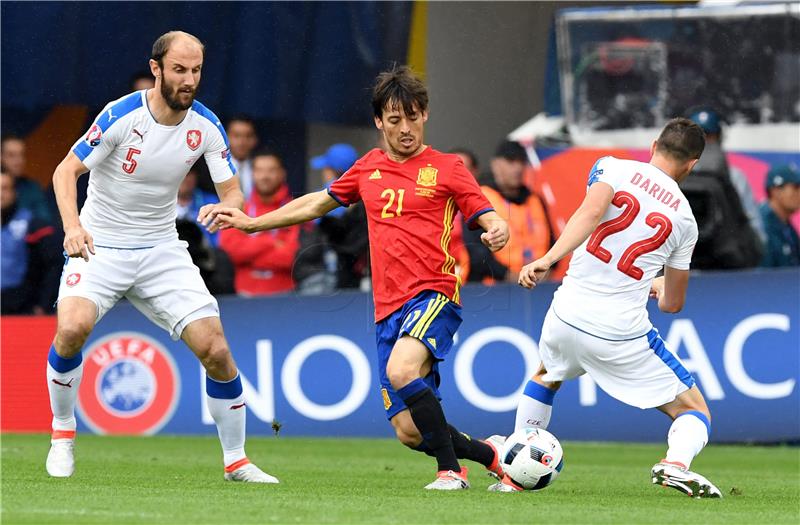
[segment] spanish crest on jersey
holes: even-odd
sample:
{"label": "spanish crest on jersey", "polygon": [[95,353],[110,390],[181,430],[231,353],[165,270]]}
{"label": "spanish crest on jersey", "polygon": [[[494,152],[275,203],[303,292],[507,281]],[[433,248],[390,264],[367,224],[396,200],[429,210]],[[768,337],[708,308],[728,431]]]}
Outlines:
{"label": "spanish crest on jersey", "polygon": [[421,186],[431,187],[436,186],[437,182],[437,177],[438,169],[433,167],[429,163],[427,166],[419,169],[418,174],[417,184]]}

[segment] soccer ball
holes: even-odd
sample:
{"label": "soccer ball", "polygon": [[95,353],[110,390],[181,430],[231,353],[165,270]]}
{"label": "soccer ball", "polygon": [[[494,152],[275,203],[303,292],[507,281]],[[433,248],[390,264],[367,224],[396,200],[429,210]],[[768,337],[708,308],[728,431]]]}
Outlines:
{"label": "soccer ball", "polygon": [[540,490],[553,483],[563,468],[563,450],[558,440],[550,433],[544,430],[535,428],[523,428],[510,435],[505,442],[501,456],[504,472],[518,485],[527,490]]}

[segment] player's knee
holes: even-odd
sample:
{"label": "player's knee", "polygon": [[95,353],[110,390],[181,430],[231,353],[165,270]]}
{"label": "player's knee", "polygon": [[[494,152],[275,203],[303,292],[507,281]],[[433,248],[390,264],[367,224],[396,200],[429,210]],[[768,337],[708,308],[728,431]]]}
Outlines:
{"label": "player's knee", "polygon": [[92,328],[92,322],[75,321],[58,327],[56,337],[56,349],[59,354],[65,353],[70,355],[62,355],[62,357],[70,357],[80,350],[91,332]]}
{"label": "player's knee", "polygon": [[389,365],[386,370],[387,376],[392,386],[395,390],[399,390],[411,382],[419,377],[418,371],[410,367],[405,367],[401,365]]}
{"label": "player's knee", "polygon": [[199,353],[199,358],[206,369],[212,368],[215,369],[225,366],[231,358],[230,350],[223,338],[214,338]]}

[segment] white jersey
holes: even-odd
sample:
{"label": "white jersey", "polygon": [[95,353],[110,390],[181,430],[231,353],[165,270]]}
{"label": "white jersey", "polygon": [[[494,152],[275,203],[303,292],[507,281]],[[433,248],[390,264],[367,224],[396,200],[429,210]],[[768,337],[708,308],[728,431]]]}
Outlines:
{"label": "white jersey", "polygon": [[665,265],[680,270],[688,270],[698,231],[690,206],[675,180],[651,164],[603,156],[591,169],[588,186],[601,181],[614,189],[614,197],[600,223],[587,241],[575,250],[564,281],[555,294],[552,306],[555,314],[566,323],[597,337],[618,341],[641,337],[652,329],[646,308],[652,279]]}
{"label": "white jersey", "polygon": [[154,246],[178,239],[175,226],[177,194],[180,183],[197,159],[203,155],[214,183],[221,183],[233,177],[236,171],[230,161],[227,136],[218,118],[199,102],[195,101],[180,124],[173,126],[160,125],[154,118],[147,105],[146,89],[128,95],[108,104],[96,119],[85,137],[76,142],[72,150],[91,172],[87,201],[80,214],[81,224],[93,237],[96,245],[114,248],[141,248]]}

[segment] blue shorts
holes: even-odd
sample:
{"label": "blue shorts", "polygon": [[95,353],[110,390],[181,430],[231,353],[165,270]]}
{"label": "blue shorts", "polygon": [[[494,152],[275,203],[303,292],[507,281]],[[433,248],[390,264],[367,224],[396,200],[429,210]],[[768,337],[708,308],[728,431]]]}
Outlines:
{"label": "blue shorts", "polygon": [[423,379],[440,400],[438,389],[440,378],[438,370],[438,362],[443,360],[453,346],[453,337],[461,323],[461,307],[448,299],[445,295],[435,291],[425,291],[418,294],[389,316],[377,324],[376,337],[377,343],[379,376],[383,401],[388,420],[407,407],[394,390],[386,373],[386,367],[396,341],[406,334],[419,340],[427,347],[435,359],[430,374]]}

